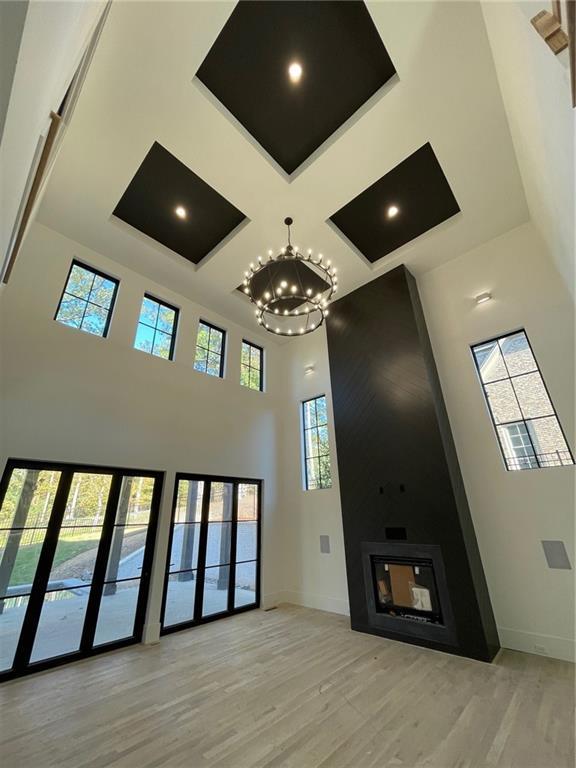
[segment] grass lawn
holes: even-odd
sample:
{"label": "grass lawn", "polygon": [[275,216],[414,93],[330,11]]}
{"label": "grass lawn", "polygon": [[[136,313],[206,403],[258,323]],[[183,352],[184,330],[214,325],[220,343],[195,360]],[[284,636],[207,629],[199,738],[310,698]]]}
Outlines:
{"label": "grass lawn", "polygon": [[[12,574],[11,584],[30,584],[33,580],[43,542],[37,542],[20,547]],[[96,547],[100,538],[99,534],[90,538],[64,539],[59,540],[52,567],[54,568],[82,553]]]}

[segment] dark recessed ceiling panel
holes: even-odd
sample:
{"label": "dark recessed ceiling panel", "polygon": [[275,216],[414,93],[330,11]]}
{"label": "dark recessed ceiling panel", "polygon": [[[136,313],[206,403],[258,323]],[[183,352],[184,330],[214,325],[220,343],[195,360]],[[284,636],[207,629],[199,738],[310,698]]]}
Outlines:
{"label": "dark recessed ceiling panel", "polygon": [[134,176],[113,212],[115,216],[192,262],[197,264],[246,218],[244,214],[158,143],[155,142]]}
{"label": "dark recessed ceiling panel", "polygon": [[427,143],[329,218],[346,237],[369,261],[373,263],[458,213],[460,209],[431,145]]}
{"label": "dark recessed ceiling panel", "polygon": [[[328,290],[330,286],[315,272],[302,261],[289,260],[284,262],[278,261],[271,265],[269,270],[265,270],[252,278],[252,290],[254,299],[263,299],[265,291],[274,292],[284,279],[289,286],[296,285],[300,288],[300,293],[305,293],[308,288],[314,295]],[[286,299],[282,307],[291,311],[303,303],[300,299]],[[244,294],[244,285],[241,285],[236,289]]]}
{"label": "dark recessed ceiling panel", "polygon": [[[355,1],[343,2],[308,0],[304,2],[284,1],[268,2],[240,0],[197,73],[198,78],[289,175],[297,168],[395,74],[395,69],[364,3]],[[294,63],[301,67],[301,76],[291,80],[289,69]]]}

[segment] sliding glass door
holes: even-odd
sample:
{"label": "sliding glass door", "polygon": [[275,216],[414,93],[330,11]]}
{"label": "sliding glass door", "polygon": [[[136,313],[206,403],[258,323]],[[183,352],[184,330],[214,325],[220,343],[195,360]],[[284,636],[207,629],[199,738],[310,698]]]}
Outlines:
{"label": "sliding glass door", "polygon": [[259,606],[260,497],[261,486],[259,481],[177,474],[162,616],[162,626],[164,632],[189,626]]}
{"label": "sliding glass door", "polygon": [[0,486],[0,680],[140,640],[143,626],[162,479],[160,473],[35,462],[9,461]]}

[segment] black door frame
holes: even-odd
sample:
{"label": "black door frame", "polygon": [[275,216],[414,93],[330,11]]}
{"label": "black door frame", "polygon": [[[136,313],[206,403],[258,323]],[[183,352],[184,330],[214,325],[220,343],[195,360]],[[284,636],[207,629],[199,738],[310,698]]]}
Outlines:
{"label": "black door frame", "polygon": [[[205,474],[177,472],[175,476],[172,503],[169,540],[166,558],[165,572],[160,621],[161,625],[160,636],[165,635],[220,619],[259,608],[261,600],[261,553],[262,487],[264,482],[260,479],[235,477]],[[170,572],[170,564],[179,484],[181,480],[201,481],[205,482],[202,502],[196,583],[195,588],[194,615],[193,619],[168,626],[164,625],[167,595]],[[232,500],[232,517],[227,610],[216,613],[202,618],[205,567],[211,482],[232,484],[234,488]],[[256,582],[255,603],[234,609],[234,596],[235,584],[238,498],[237,489],[240,484],[248,484],[257,486],[257,531],[256,554]]]}
{"label": "black door frame", "polygon": [[[0,672],[0,683],[12,679],[141,642],[145,620],[163,484],[165,472],[96,465],[9,458],[6,463],[0,483],[0,504],[1,508],[14,469],[33,469],[61,472],[32,586],[31,592],[11,669]],[[30,659],[63,517],[74,473],[97,474],[108,474],[112,477],[92,579],[79,650],[30,664]],[[110,545],[114,531],[115,517],[120,491],[121,481],[124,476],[153,478],[155,482],[147,531],[138,598],[136,609],[133,634],[129,637],[92,647],[103,589]]]}

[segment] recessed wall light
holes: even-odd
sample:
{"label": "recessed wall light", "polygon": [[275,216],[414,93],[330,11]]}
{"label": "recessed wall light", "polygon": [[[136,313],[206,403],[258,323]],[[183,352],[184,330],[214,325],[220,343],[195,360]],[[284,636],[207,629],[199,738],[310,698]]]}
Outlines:
{"label": "recessed wall light", "polygon": [[399,208],[395,205],[392,205],[388,207],[386,214],[389,219],[397,216],[399,212]]}
{"label": "recessed wall light", "polygon": [[299,62],[292,62],[288,68],[288,74],[290,79],[292,83],[298,83],[301,79],[303,73],[303,69]]}
{"label": "recessed wall light", "polygon": [[187,213],[186,209],[182,206],[179,206],[175,208],[175,214],[181,219],[186,219],[187,215]]}
{"label": "recessed wall light", "polygon": [[475,296],[475,301],[478,305],[486,302],[491,300],[493,295],[489,292],[485,292]]}

